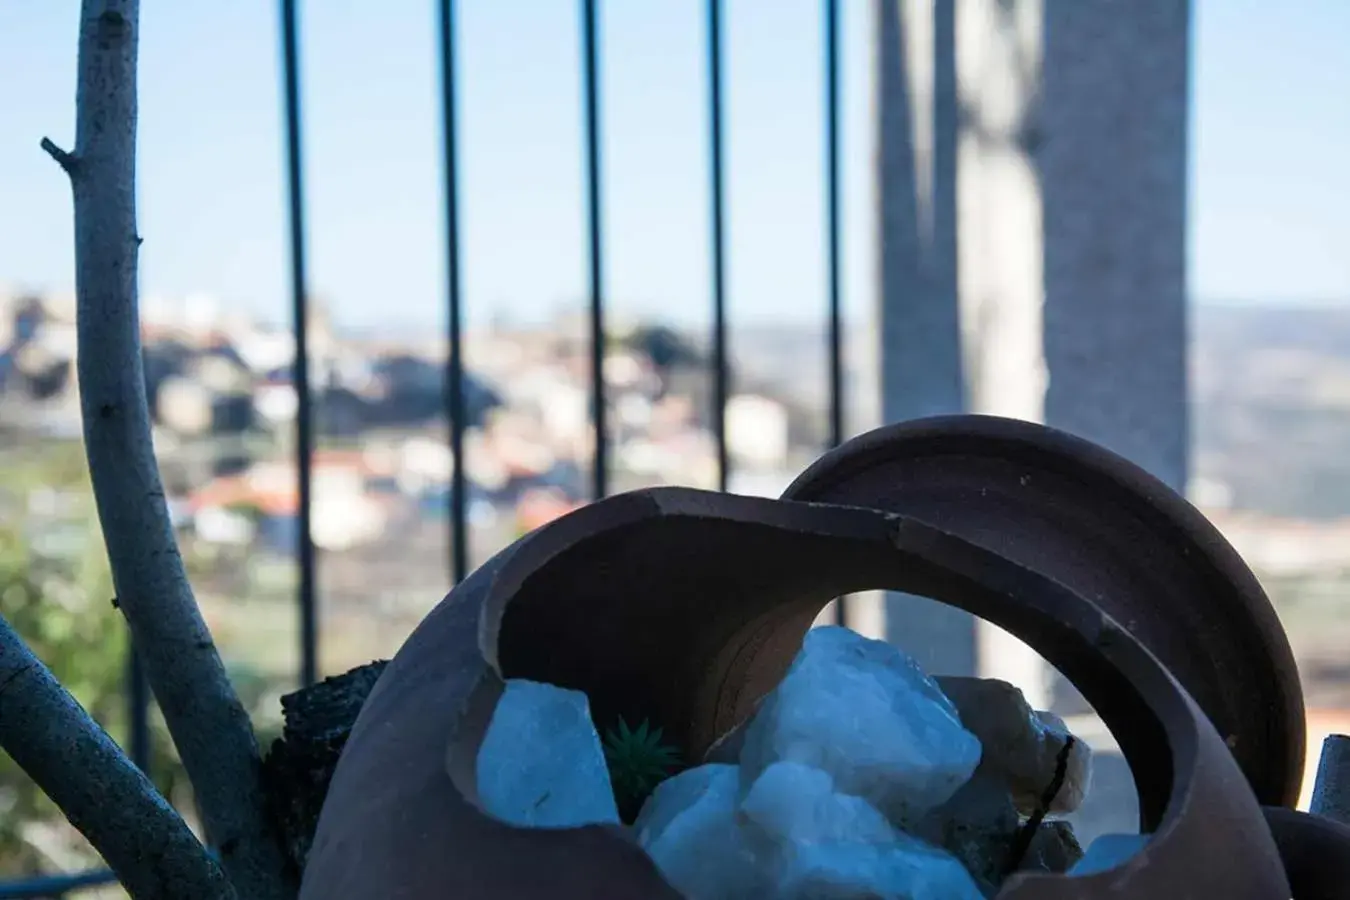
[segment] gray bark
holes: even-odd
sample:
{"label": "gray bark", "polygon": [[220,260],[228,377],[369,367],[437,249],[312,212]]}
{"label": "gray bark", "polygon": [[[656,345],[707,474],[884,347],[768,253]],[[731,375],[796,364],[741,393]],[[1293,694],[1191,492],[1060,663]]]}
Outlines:
{"label": "gray bark", "polygon": [[0,617],[0,744],[100,853],[129,892],[136,900],[195,898],[227,900],[236,896],[221,867],[205,850],[179,815],[161,796],[147,778],[32,653],[4,619]]}
{"label": "gray bark", "polygon": [[367,697],[388,661],[376,661],[281,697],[284,720],[283,736],[275,741],[264,762],[264,771],[269,787],[268,792],[289,858],[296,871],[303,872],[331,779],[356,719]]}
{"label": "gray bark", "polygon": [[44,138],[43,145],[69,174],[73,194],[77,296],[78,378],[85,445],[98,512],[120,606],[129,623],[136,648],[194,788],[207,834],[235,888],[247,898],[286,898],[296,891],[287,881],[283,853],[266,816],[257,741],[194,599],[177,547],[154,454],[143,378],[137,293],[139,236],[136,229],[135,184],[139,2],[135,0],[84,0],[80,21],[75,146],[68,154]]}

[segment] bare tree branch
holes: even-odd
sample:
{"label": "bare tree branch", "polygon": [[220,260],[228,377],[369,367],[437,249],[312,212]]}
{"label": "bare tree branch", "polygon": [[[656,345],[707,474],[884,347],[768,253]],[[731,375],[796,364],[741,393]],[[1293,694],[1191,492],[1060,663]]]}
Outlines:
{"label": "bare tree branch", "polygon": [[70,175],[74,202],[79,386],[84,437],[94,494],[120,605],[201,807],[206,833],[238,892],[252,900],[283,900],[296,892],[265,809],[257,742],[196,603],[178,551],[153,448],[143,374],[137,292],[139,238],[136,231],[135,188],[139,0],[83,0],[80,25],[75,147],[68,155],[47,140],[43,145]]}
{"label": "bare tree branch", "polygon": [[47,137],[44,137],[40,144],[41,148],[51,156],[68,174],[73,172],[74,166],[74,160],[73,156],[59,147]]}
{"label": "bare tree branch", "polygon": [[219,864],[205,851],[188,827],[143,774],[33,654],[5,620],[0,617],[0,745],[57,805],[106,860],[122,883],[136,899],[193,897],[205,900],[233,900],[236,895]]}

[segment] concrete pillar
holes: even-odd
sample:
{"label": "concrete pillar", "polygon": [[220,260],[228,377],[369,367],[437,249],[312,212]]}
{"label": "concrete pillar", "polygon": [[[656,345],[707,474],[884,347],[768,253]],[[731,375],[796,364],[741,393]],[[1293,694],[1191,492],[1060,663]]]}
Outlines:
{"label": "concrete pillar", "polygon": [[[957,412],[964,407],[959,320],[955,294],[955,81],[950,52],[935,54],[935,34],[949,38],[951,28],[934,28],[935,22],[950,24],[951,0],[937,0],[938,16],[934,18],[934,0],[875,0],[873,29],[876,76],[879,322],[882,419],[886,422]],[[889,593],[886,602],[886,635],[932,672],[971,675],[976,668],[973,617],[923,598]]]}
{"label": "concrete pillar", "polygon": [[[1088,437],[1134,459],[1174,486],[1184,486],[1187,463],[1185,281],[1186,114],[1189,11],[1187,0],[954,0],[955,77],[945,81],[943,47],[951,45],[951,4],[938,0],[877,0],[876,23],[882,406],[886,422],[964,409],[1053,424]],[[936,672],[977,672],[1018,683],[1036,706],[1049,706],[1058,681],[1036,652],[994,627],[917,598],[888,599],[886,633]],[[963,118],[959,136],[942,111],[955,108],[955,89]]]}
{"label": "concrete pillar", "polygon": [[[1037,421],[1042,420],[1047,372],[1042,353],[1042,215],[1040,187],[1030,140],[1037,128],[1043,8],[1040,0],[959,0],[956,26],[958,74],[964,120],[959,142],[959,251],[960,302],[965,365],[971,411]],[[1036,652],[992,624],[979,622],[975,630],[979,674],[1017,683],[1034,706],[1043,707],[1050,702],[1050,670]]]}
{"label": "concrete pillar", "polygon": [[1187,364],[1186,243],[1190,3],[1186,0],[1048,0],[1045,28],[1043,142],[1039,152],[1045,213],[1045,353],[1050,377],[1044,414],[1048,423],[1096,441],[1139,464],[1178,490],[1186,488],[1189,440]]}

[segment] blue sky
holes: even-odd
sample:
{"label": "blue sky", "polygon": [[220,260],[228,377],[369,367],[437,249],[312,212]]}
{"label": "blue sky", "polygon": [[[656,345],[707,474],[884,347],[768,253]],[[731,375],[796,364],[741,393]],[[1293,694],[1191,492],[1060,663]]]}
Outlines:
{"label": "blue sky", "polygon": [[[1330,302],[1350,300],[1350,67],[1350,4],[1342,0],[1197,0],[1191,233],[1192,291],[1196,298]],[[202,293],[283,322],[288,310],[277,10],[270,0],[143,2],[140,200],[143,293],[150,298]],[[312,0],[301,7],[312,289],[350,326],[441,324],[444,293],[434,3]],[[471,321],[502,312],[531,315],[580,305],[585,290],[578,21],[572,0],[461,0],[461,136],[466,297]],[[603,5],[609,291],[620,314],[658,313],[696,323],[705,319],[708,299],[706,95],[703,4],[694,0],[611,0]],[[822,92],[819,0],[727,0],[729,300],[735,320],[816,319],[823,308]],[[44,133],[69,146],[72,132],[77,0],[0,0],[0,283],[60,290],[72,286],[69,198],[63,176],[36,146]],[[872,304],[868,2],[844,2],[845,282],[849,311],[859,315]]]}

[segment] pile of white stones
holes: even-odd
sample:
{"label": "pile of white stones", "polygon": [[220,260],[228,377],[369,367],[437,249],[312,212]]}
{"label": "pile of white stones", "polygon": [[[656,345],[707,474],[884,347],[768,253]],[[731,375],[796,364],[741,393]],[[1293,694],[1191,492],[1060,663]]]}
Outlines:
{"label": "pile of white stones", "polygon": [[[1011,868],[1077,873],[1108,868],[1138,849],[1139,841],[1102,845],[1110,858],[1084,858],[1068,824],[1053,817],[1076,809],[1089,782],[1090,752],[1054,715],[1032,710],[1017,689],[1003,682],[968,678],[930,678],[899,649],[839,627],[814,628],[781,684],[762,700],[754,716],[714,744],[702,763],[662,782],[648,798],[631,830],[669,882],[691,900],[723,898],[935,898],[973,900],[992,895]],[[584,693],[526,681],[508,681],[478,756],[479,801],[486,813],[526,828],[620,822],[602,749]]]}

